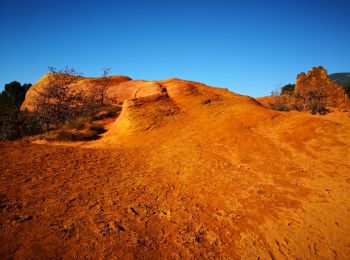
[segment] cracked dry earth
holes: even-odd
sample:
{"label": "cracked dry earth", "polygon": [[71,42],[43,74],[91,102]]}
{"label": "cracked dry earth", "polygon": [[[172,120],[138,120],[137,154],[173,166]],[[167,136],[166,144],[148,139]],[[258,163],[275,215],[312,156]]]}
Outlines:
{"label": "cracked dry earth", "polygon": [[316,161],[303,167],[285,166],[278,158],[262,165],[250,165],[248,161],[239,165],[230,161],[230,151],[223,146],[218,153],[207,147],[199,147],[203,154],[178,162],[176,157],[167,165],[157,164],[157,157],[139,149],[113,149],[103,150],[18,143],[1,143],[1,209],[0,246],[1,258],[82,258],[110,257],[131,258],[155,258],[206,257],[223,256],[233,258],[333,258],[346,259],[350,254],[349,225],[349,193],[350,175],[318,170]]}
{"label": "cracked dry earth", "polygon": [[130,105],[117,120],[116,129],[107,131],[100,140],[84,145],[61,146],[48,144],[36,144],[22,141],[0,143],[0,259],[101,258],[132,259],[226,258],[235,259],[350,259],[350,122],[348,114],[338,111],[325,116],[316,116],[295,112],[284,113],[268,110],[258,105],[253,99],[214,89],[209,90],[222,96],[214,102],[208,100],[208,89],[203,87],[193,95],[173,96],[171,102],[164,99],[147,104]]}

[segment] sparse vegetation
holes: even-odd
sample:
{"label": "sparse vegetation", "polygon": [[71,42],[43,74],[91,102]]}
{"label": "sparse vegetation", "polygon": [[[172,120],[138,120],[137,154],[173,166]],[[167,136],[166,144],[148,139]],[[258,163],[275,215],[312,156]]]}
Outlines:
{"label": "sparse vegetation", "polygon": [[276,88],[276,89],[271,92],[271,96],[274,97],[274,102],[270,104],[270,105],[273,110],[282,111],[288,111],[290,110],[288,106],[286,105],[288,104],[287,100],[287,96],[281,94],[281,91]]}
{"label": "sparse vegetation", "polygon": [[350,82],[349,82],[347,83],[346,83],[342,86],[345,91],[349,97],[350,99]]}
{"label": "sparse vegetation", "polygon": [[106,131],[101,125],[94,124],[86,131],[74,132],[70,130],[81,130],[87,125],[94,120],[101,120],[110,117],[116,116],[120,111],[120,107],[108,105],[105,92],[109,84],[110,80],[107,76],[110,70],[104,68],[103,77],[103,83],[97,93],[88,93],[74,88],[74,84],[78,81],[82,74],[77,72],[73,69],[66,68],[61,70],[57,70],[53,67],[49,67],[50,72],[48,82],[46,88],[39,92],[35,100],[34,112],[20,111],[20,106],[24,100],[25,94],[31,85],[26,83],[22,86],[17,82],[13,82],[5,86],[5,90],[0,94],[0,140],[14,140],[25,136],[39,134],[51,130],[56,130],[55,134],[47,139],[65,141],[79,141],[94,140],[98,138],[98,135]]}
{"label": "sparse vegetation", "polygon": [[281,94],[275,96],[274,102],[270,104],[272,109],[280,111],[288,111],[292,110],[301,111],[307,111],[312,114],[325,114],[327,111],[327,106],[332,105],[327,103],[325,93],[324,86],[320,86],[316,88],[310,88],[302,92],[295,91],[294,87],[291,83],[282,88]]}
{"label": "sparse vegetation", "polygon": [[73,69],[66,68],[63,70],[57,71],[54,67],[49,67],[50,72],[47,87],[42,92],[38,92],[38,95],[35,101],[35,111],[41,114],[47,123],[56,127],[74,118],[93,114],[99,105],[95,98],[88,93],[85,93],[81,90],[72,90],[71,85],[76,83],[82,75]]}
{"label": "sparse vegetation", "polygon": [[14,81],[10,83],[9,83],[4,86],[4,90],[1,92],[0,97],[0,115],[4,115],[9,114],[15,111],[18,111],[25,98],[25,95],[28,90],[32,85],[30,84],[25,84],[21,85],[18,81]]}
{"label": "sparse vegetation", "polygon": [[295,89],[295,84],[288,84],[284,86],[281,88],[281,94],[286,94],[293,93]]}
{"label": "sparse vegetation", "polygon": [[120,112],[121,110],[121,106],[109,105],[104,105],[99,107],[98,107],[95,113],[92,117],[93,120],[101,120],[106,118],[113,117],[117,116]]}
{"label": "sparse vegetation", "polygon": [[327,104],[326,99],[324,88],[322,85],[321,87],[317,88],[312,88],[305,91],[305,93],[300,94],[300,98],[298,101],[304,106],[304,110],[309,112],[312,114],[317,114],[317,113],[321,114],[325,114],[327,111],[326,106],[330,104]]}
{"label": "sparse vegetation", "polygon": [[[85,141],[97,139],[99,134],[105,132],[104,127],[97,125],[93,125],[86,131],[72,132],[71,129],[82,130],[86,124],[92,121],[111,117],[117,115],[117,109],[105,104],[107,100],[105,96],[105,92],[109,84],[109,80],[107,76],[110,69],[104,69],[102,85],[98,87],[97,94],[84,92],[81,90],[72,91],[72,85],[78,81],[81,74],[72,69],[64,68],[66,69],[58,71],[50,67],[49,81],[48,86],[42,94],[41,92],[36,101],[36,111],[44,116],[47,123],[57,129],[61,129],[53,139],[60,141]],[[104,113],[101,111],[107,111]]]}
{"label": "sparse vegetation", "polygon": [[62,129],[68,130],[73,129],[80,130],[84,128],[85,124],[86,124],[91,121],[92,117],[90,116],[79,116],[77,117],[71,118],[69,119],[63,124],[59,127]]}
{"label": "sparse vegetation", "polygon": [[101,78],[102,76],[102,84],[98,85],[96,89],[96,97],[97,103],[98,101],[100,105],[105,105],[109,103],[109,101],[106,95],[106,92],[110,85],[111,81],[110,77],[108,76],[110,72],[110,68],[103,68]]}
{"label": "sparse vegetation", "polygon": [[0,128],[0,140],[13,140],[21,138],[28,135],[33,135],[38,134],[46,130],[47,130],[47,126],[40,115],[36,113],[30,113],[27,111],[15,111],[5,116],[1,121]]}
{"label": "sparse vegetation", "polygon": [[29,113],[26,111],[20,111],[20,107],[24,100],[26,93],[31,86],[31,84],[25,84],[21,85],[18,81],[13,81],[13,82],[6,84],[3,90],[0,95],[0,140],[13,140],[21,137],[25,135],[25,133],[35,134],[39,132],[42,126],[42,122],[40,117],[38,115]]}

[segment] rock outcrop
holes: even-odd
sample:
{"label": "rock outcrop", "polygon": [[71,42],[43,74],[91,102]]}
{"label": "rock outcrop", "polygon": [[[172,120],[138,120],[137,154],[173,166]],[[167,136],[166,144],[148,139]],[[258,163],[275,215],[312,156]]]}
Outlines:
{"label": "rock outcrop", "polygon": [[[327,70],[320,66],[312,68],[308,73],[301,73],[297,76],[296,80],[296,84],[294,92],[298,92],[302,94],[311,89],[319,89],[323,88],[326,99],[327,105],[328,107],[343,108],[350,108],[350,101],[349,97],[342,87],[335,83],[327,74]],[[290,105],[287,100],[288,100],[288,96],[282,94],[278,96],[268,96],[257,98],[257,101],[262,105],[267,108],[271,108],[278,107],[280,102],[284,102],[286,106]]]}
{"label": "rock outcrop", "polygon": [[[137,98],[156,99],[162,96],[166,95],[160,84],[154,81],[132,80],[131,78],[124,76],[110,76],[108,86],[105,93],[107,98],[111,100],[114,103],[123,103],[125,100]],[[48,75],[44,75],[39,81],[30,88],[26,95],[25,101],[23,103],[21,109],[27,109],[30,111],[34,110],[36,98],[40,95],[39,93],[44,91],[48,84],[49,80]],[[87,93],[93,93],[97,89],[99,85],[104,84],[103,78],[87,78],[81,77],[74,83],[68,86],[72,90],[81,90]]]}
{"label": "rock outcrop", "polygon": [[343,108],[350,108],[350,101],[348,96],[344,90],[338,85],[328,77],[327,70],[322,67],[314,67],[306,74],[301,72],[297,77],[295,91],[302,93],[307,90],[314,88],[324,88],[326,97],[328,102],[329,106]]}

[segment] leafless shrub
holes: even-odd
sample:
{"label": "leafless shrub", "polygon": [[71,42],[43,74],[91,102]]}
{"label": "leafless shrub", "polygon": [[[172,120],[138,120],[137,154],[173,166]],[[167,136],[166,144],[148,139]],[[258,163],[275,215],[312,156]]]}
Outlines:
{"label": "leafless shrub", "polygon": [[99,105],[97,101],[93,96],[83,92],[82,90],[74,90],[71,85],[75,84],[82,75],[73,69],[66,68],[58,71],[54,67],[49,67],[50,72],[48,82],[46,87],[42,92],[38,92],[39,94],[35,101],[35,110],[43,116],[48,124],[57,125],[61,124],[72,118],[93,113]]}
{"label": "leafless shrub", "polygon": [[313,114],[317,114],[317,113],[321,114],[325,114],[327,111],[326,107],[332,105],[327,102],[324,87],[320,87],[322,88],[316,88],[308,90],[304,96],[306,105],[306,110]]}
{"label": "leafless shrub", "polygon": [[103,68],[101,78],[102,76],[102,83],[97,86],[96,89],[96,99],[100,104],[101,105],[105,105],[110,103],[110,101],[106,95],[106,93],[110,85],[111,81],[111,79],[109,75],[110,71],[110,68]]}
{"label": "leafless shrub", "polygon": [[277,95],[279,96],[275,96],[274,100],[271,104],[270,102],[270,106],[273,110],[282,111],[289,111],[290,109],[288,102],[289,96],[285,95]]}
{"label": "leafless shrub", "polygon": [[275,96],[274,103],[270,104],[273,109],[281,111],[287,111],[291,110],[302,111],[307,111],[313,114],[324,114],[328,112],[326,107],[332,105],[327,102],[327,98],[324,86],[319,86],[317,87],[313,87],[302,91],[298,91],[294,90],[293,92],[283,93]]}

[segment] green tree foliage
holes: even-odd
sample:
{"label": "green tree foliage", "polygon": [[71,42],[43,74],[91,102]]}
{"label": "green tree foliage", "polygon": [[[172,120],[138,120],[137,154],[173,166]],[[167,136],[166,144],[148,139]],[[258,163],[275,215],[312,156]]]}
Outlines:
{"label": "green tree foliage", "polygon": [[38,115],[30,113],[26,111],[20,111],[20,107],[23,102],[25,98],[25,94],[32,85],[30,84],[25,84],[21,85],[18,81],[13,81],[13,82],[6,84],[3,91],[0,94],[0,140],[12,140],[23,137],[24,135],[35,134],[41,132],[43,126]]}
{"label": "green tree foliage", "polygon": [[3,91],[1,92],[0,97],[0,114],[6,114],[19,110],[20,107],[23,101],[24,101],[25,95],[28,90],[32,85],[30,84],[25,84],[21,85],[18,81],[14,81],[13,82],[6,84]]}
{"label": "green tree foliage", "polygon": [[281,94],[288,94],[293,92],[295,88],[295,84],[288,84],[284,86],[281,88]]}
{"label": "green tree foliage", "polygon": [[47,125],[43,120],[40,114],[32,113],[25,111],[21,111],[17,110],[7,114],[0,119],[0,140],[14,140],[25,136],[38,134],[42,132],[47,130]]}
{"label": "green tree foliage", "polygon": [[349,82],[345,84],[344,83],[343,88],[349,97],[350,99],[350,82]]}
{"label": "green tree foliage", "polygon": [[[102,108],[113,108],[107,104],[108,100],[105,93],[110,83],[110,78],[108,77],[109,69],[104,69],[102,77],[102,83],[94,93],[87,92],[75,87],[81,77],[81,73],[78,73],[73,69],[66,68],[59,70],[49,66],[50,73],[46,87],[42,90],[36,90],[38,95],[35,99],[35,108],[33,112],[25,111],[21,111],[20,107],[25,98],[25,94],[31,85],[27,84],[22,85],[17,82],[13,82],[5,86],[5,90],[1,94],[0,99],[1,103],[0,118],[0,140],[12,140],[21,138],[29,135],[33,135],[52,130],[57,130],[61,129],[70,122],[82,118],[90,119]],[[100,127],[95,126],[93,129],[89,129],[89,133],[94,133],[84,137],[86,141],[96,137],[105,130]],[[77,140],[81,140],[74,135],[71,139]]]}

